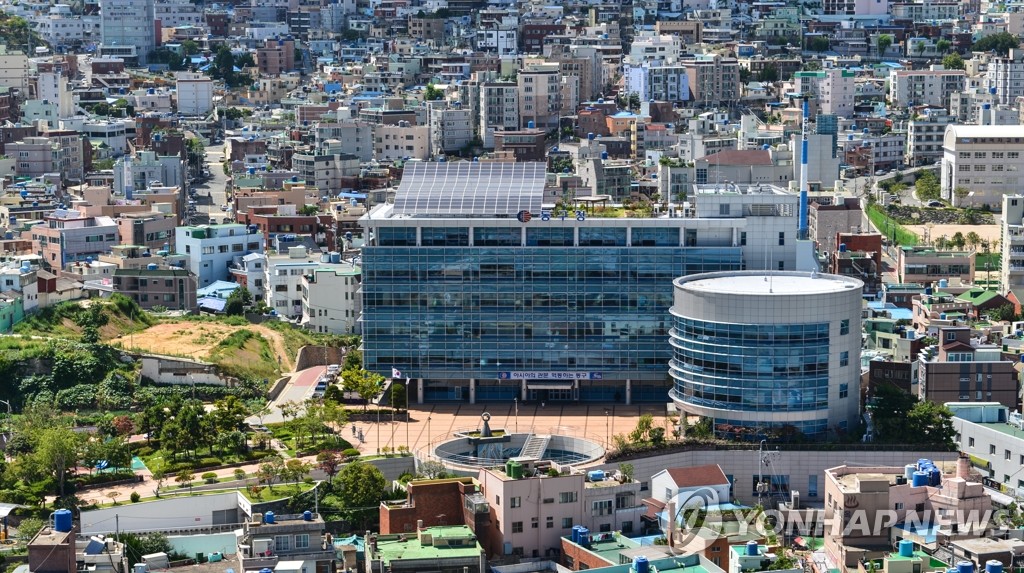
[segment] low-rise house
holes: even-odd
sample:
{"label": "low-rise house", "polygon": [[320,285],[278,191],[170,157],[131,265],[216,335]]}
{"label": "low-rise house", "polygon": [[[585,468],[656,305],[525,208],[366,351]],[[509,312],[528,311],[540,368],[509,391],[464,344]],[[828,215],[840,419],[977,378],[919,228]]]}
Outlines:
{"label": "low-rise house", "polygon": [[984,344],[971,338],[971,329],[967,327],[947,327],[938,329],[938,345],[924,349],[919,355],[918,391],[921,398],[940,404],[951,402],[997,402],[1015,410],[1020,407],[1020,385],[1013,361],[1002,359],[1000,346]]}

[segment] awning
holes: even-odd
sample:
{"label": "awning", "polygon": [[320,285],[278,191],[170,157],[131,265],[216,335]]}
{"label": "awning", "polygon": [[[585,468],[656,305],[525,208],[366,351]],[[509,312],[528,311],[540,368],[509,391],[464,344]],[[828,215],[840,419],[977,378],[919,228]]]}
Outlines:
{"label": "awning", "polygon": [[571,381],[527,381],[527,389],[534,390],[565,390],[572,389],[575,384]]}

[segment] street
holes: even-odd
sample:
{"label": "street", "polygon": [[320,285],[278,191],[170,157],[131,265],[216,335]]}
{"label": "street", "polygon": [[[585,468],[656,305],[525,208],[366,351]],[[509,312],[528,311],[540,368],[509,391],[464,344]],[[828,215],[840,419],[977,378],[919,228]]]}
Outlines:
{"label": "street", "polygon": [[229,214],[221,210],[221,206],[228,203],[227,196],[227,177],[224,173],[222,165],[223,156],[223,145],[219,144],[205,147],[206,161],[211,177],[202,183],[193,187],[194,191],[197,210],[192,219],[193,224],[219,223],[229,218]]}

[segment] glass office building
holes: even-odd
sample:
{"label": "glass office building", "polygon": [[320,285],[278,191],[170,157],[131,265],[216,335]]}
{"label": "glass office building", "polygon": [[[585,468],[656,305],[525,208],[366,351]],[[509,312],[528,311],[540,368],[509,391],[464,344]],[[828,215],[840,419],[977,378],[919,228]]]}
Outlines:
{"label": "glass office building", "polygon": [[[454,163],[421,164],[406,173],[393,205],[380,205],[361,221],[369,239],[362,256],[363,306],[361,320],[366,368],[390,377],[393,368],[413,380],[413,400],[444,401],[580,400],[609,402],[666,401],[672,383],[666,372],[672,349],[668,346],[674,278],[705,272],[736,271],[752,265],[793,265],[794,250],[785,246],[796,238],[794,210],[758,208],[750,218],[743,217],[745,203],[794,205],[797,197],[779,192],[752,194],[722,191],[706,194],[707,209],[715,217],[696,217],[598,218],[583,210],[563,217],[541,206],[542,182],[510,199],[508,188],[487,188],[503,176],[485,163],[465,163],[453,174]],[[505,164],[501,169],[530,169],[528,164]],[[739,206],[721,208],[723,202]]]}
{"label": "glass office building", "polygon": [[843,432],[857,423],[859,412],[860,349],[862,281],[841,276],[798,273],[728,272],[677,278],[670,340],[673,354],[669,370],[675,384],[670,395],[683,411],[713,418],[718,434],[764,437],[771,435],[802,435],[813,438],[824,437],[831,430]]}

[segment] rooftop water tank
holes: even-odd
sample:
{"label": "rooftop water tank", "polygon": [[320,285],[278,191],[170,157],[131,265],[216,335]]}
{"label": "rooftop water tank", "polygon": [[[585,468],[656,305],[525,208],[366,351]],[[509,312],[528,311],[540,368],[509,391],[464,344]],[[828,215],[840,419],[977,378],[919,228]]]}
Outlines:
{"label": "rooftop water tank", "polygon": [[938,286],[940,289],[943,288],[947,288],[948,286],[948,280],[946,279],[940,279],[938,282]]}
{"label": "rooftop water tank", "polygon": [[303,512],[303,520],[306,521],[312,521],[313,519],[313,515],[311,511],[307,510]]}
{"label": "rooftop water tank", "polygon": [[[579,533],[580,538],[579,545],[580,545],[586,548],[590,548],[591,538],[589,529],[585,527],[582,527]],[[971,573],[970,571],[965,573]]]}
{"label": "rooftop water tank", "polygon": [[609,157],[607,152],[606,151],[601,153],[601,159],[604,160],[608,160]]}
{"label": "rooftop water tank", "polygon": [[53,520],[53,526],[56,531],[64,533],[72,531],[73,526],[72,523],[72,512],[67,509],[59,509],[52,514]]}
{"label": "rooftop water tank", "polygon": [[153,87],[149,88],[148,87],[147,94],[151,95],[155,94],[155,88],[151,88]]}
{"label": "rooftop water tank", "polygon": [[338,252],[331,252],[330,254],[329,252],[330,262],[336,264],[337,264],[341,262],[341,254]]}
{"label": "rooftop water tank", "polygon": [[506,464],[506,473],[510,478],[515,479],[521,479],[523,476],[523,469],[522,465],[518,462],[514,460],[509,460]]}
{"label": "rooftop water tank", "polygon": [[532,121],[529,121],[527,125],[528,129],[534,129],[535,127],[535,122],[531,120]]}
{"label": "rooftop water tank", "polygon": [[270,524],[274,524],[275,522],[275,516],[273,512],[267,511],[264,516],[265,523]]}
{"label": "rooftop water tank", "polygon": [[974,573],[974,563],[970,561],[965,560],[957,563],[956,566],[958,573]]}
{"label": "rooftop water tank", "polygon": [[912,477],[912,487],[923,487],[928,485],[928,473],[921,471],[915,471]]}
{"label": "rooftop water tank", "polygon": [[916,465],[912,464],[907,464],[905,467],[904,476],[907,480],[911,480],[915,471],[917,471]]}
{"label": "rooftop water tank", "polygon": [[155,263],[151,263],[147,265],[147,270],[154,271],[159,269],[159,265]]}
{"label": "rooftop water tank", "polygon": [[587,473],[587,480],[593,482],[604,481],[605,477],[605,472],[602,470],[592,470]]}
{"label": "rooftop water tank", "polygon": [[989,93],[994,95],[995,94],[997,93],[997,88],[993,87],[990,87],[989,89]]}
{"label": "rooftop water tank", "polygon": [[899,555],[902,557],[913,557],[914,545],[913,541],[907,540],[900,540],[898,547]]}
{"label": "rooftop water tank", "polygon": [[759,547],[757,541],[751,540],[746,543],[746,556],[757,556],[759,553]]}
{"label": "rooftop water tank", "polygon": [[991,108],[991,104],[987,103],[986,103],[982,105],[982,109],[985,110],[990,110]]}
{"label": "rooftop water tank", "polygon": [[929,478],[929,485],[935,487],[940,486],[941,482],[941,471],[938,467],[933,467],[928,470]]}
{"label": "rooftop water tank", "polygon": [[595,134],[592,132],[588,132],[587,137],[588,140],[594,140],[595,138]]}
{"label": "rooftop water tank", "polygon": [[637,573],[649,573],[649,563],[648,559],[644,556],[638,556],[634,558],[633,565],[633,570]]}
{"label": "rooftop water tank", "polygon": [[839,252],[843,253],[846,252],[847,252],[847,244],[843,243],[842,242],[839,246]]}
{"label": "rooftop water tank", "polygon": [[570,538],[573,543],[579,543],[579,533],[583,526],[581,525],[573,525]]}
{"label": "rooftop water tank", "polygon": [[988,560],[985,565],[985,569],[986,573],[1002,573],[1003,565],[1000,561],[996,560]]}

